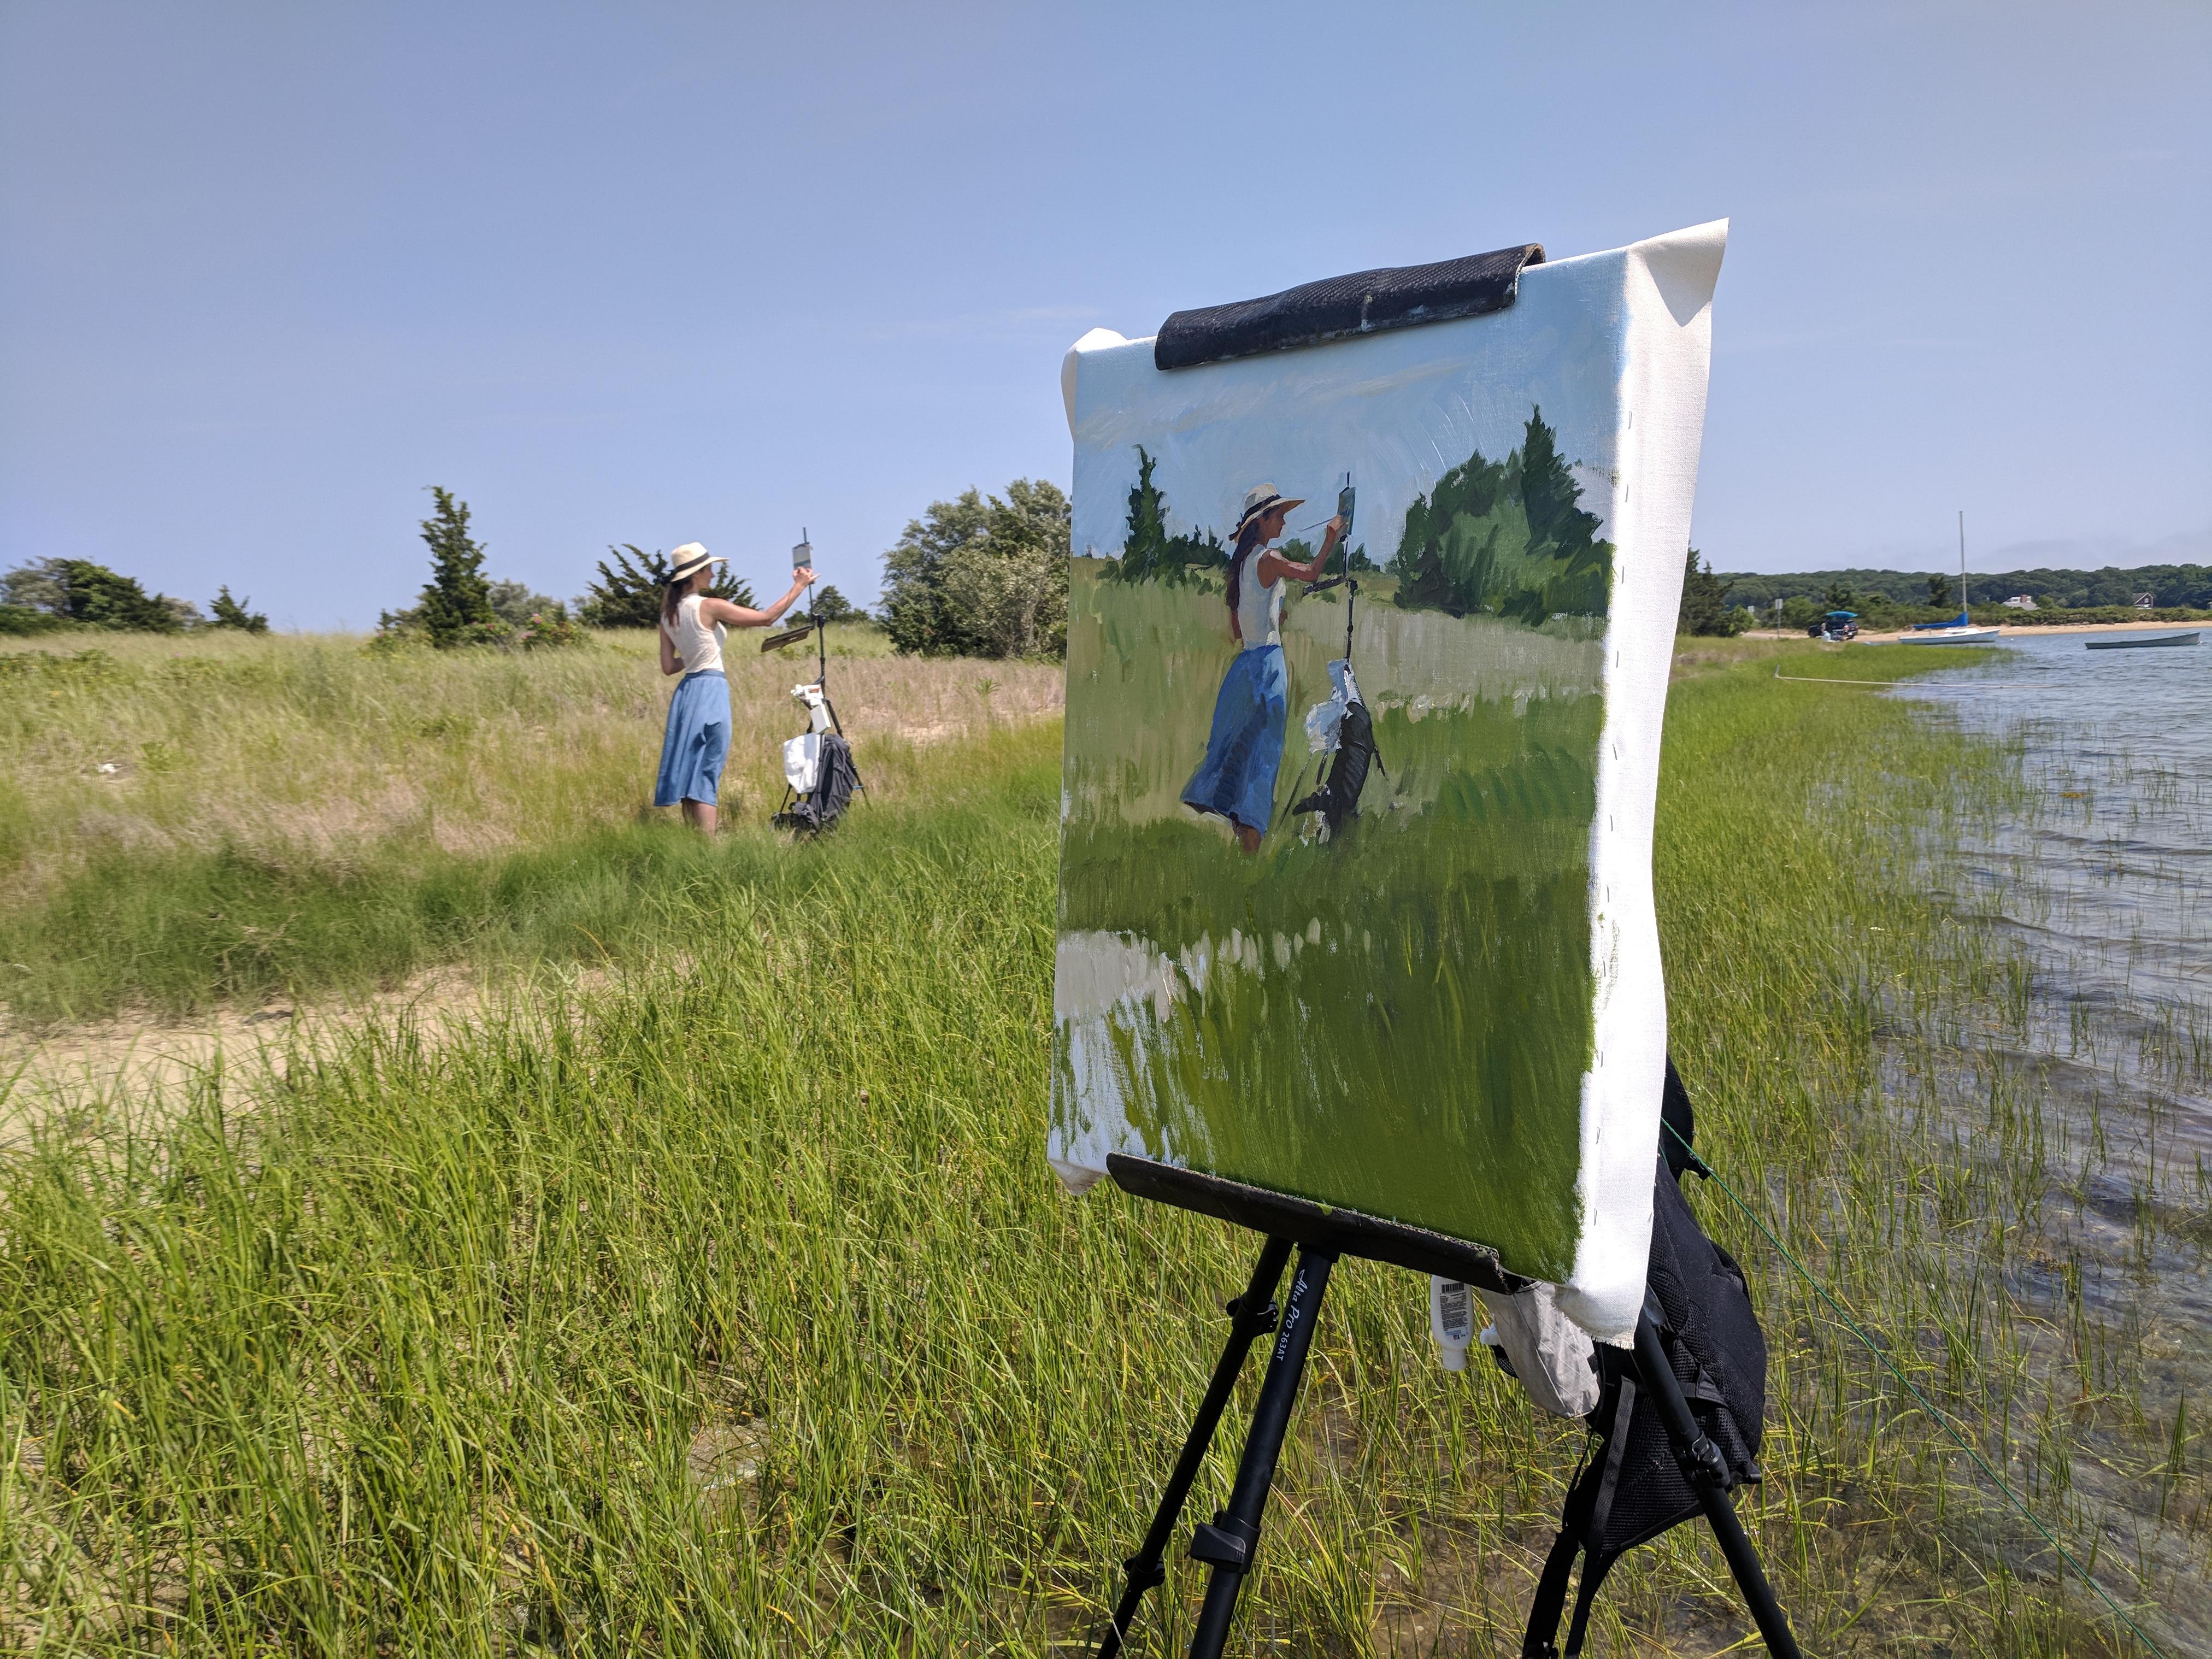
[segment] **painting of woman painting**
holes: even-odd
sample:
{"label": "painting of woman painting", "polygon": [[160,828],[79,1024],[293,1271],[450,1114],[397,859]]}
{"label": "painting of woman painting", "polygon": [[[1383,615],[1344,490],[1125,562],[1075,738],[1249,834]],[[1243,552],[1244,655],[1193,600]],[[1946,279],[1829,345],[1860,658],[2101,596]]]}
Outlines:
{"label": "painting of woman painting", "polygon": [[1215,813],[1229,820],[1243,851],[1256,854],[1273,815],[1273,793],[1283,750],[1289,696],[1279,630],[1285,580],[1316,580],[1344,531],[1341,518],[1330,519],[1320,551],[1308,562],[1297,563],[1270,546],[1283,534],[1285,517],[1304,498],[1284,498],[1272,483],[1260,483],[1245,493],[1225,591],[1231,629],[1240,648],[1223,679],[1215,706],[1206,757],[1181,795],[1184,803],[1200,813]]}

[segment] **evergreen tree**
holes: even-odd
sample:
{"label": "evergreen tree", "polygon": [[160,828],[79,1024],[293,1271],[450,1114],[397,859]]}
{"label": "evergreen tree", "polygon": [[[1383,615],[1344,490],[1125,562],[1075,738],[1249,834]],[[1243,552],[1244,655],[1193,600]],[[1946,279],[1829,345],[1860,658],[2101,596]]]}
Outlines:
{"label": "evergreen tree", "polygon": [[234,599],[224,584],[210,605],[210,626],[219,629],[233,629],[253,634],[268,632],[269,623],[265,614],[250,611],[250,599]]}
{"label": "evergreen tree", "polygon": [[489,585],[483,573],[484,550],[469,533],[470,508],[442,486],[429,486],[435,503],[433,516],[421,522],[422,538],[431,551],[432,574],[416,608],[422,626],[434,645],[442,647],[483,641],[495,635],[499,621],[489,602]]}
{"label": "evergreen tree", "polygon": [[1859,601],[1852,588],[1843,580],[1835,580],[1829,583],[1825,595],[1826,606],[1831,611],[1856,611],[1859,609]]}
{"label": "evergreen tree", "polygon": [[[669,565],[662,552],[647,553],[635,544],[609,545],[613,562],[597,561],[598,580],[590,583],[577,608],[580,621],[594,628],[657,628]],[[731,574],[726,566],[718,566],[707,592],[749,609],[756,603],[749,584]]]}
{"label": "evergreen tree", "polygon": [[1727,605],[1728,587],[1702,559],[1693,545],[1689,548],[1678,617],[1678,634],[1694,635],[1729,637],[1741,633],[1748,623],[1746,611]]}
{"label": "evergreen tree", "polygon": [[1953,600],[1953,586],[1947,575],[1938,573],[1928,577],[1928,602],[1933,607],[1948,610]]}
{"label": "evergreen tree", "polygon": [[850,603],[834,585],[826,585],[817,589],[811,600],[808,617],[834,623],[862,617],[866,614]]}

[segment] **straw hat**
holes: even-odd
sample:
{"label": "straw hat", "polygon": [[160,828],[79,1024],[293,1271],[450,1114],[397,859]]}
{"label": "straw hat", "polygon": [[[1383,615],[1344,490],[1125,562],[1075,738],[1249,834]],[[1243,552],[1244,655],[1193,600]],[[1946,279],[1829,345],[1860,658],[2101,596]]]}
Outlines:
{"label": "straw hat", "polygon": [[1243,530],[1255,520],[1273,511],[1285,511],[1303,504],[1304,498],[1283,498],[1272,483],[1263,483],[1255,486],[1245,493],[1242,513],[1232,537],[1241,536]]}
{"label": "straw hat", "polygon": [[710,563],[725,563],[725,559],[709,554],[702,544],[692,542],[677,547],[671,555],[671,566],[666,580],[670,585],[687,580]]}

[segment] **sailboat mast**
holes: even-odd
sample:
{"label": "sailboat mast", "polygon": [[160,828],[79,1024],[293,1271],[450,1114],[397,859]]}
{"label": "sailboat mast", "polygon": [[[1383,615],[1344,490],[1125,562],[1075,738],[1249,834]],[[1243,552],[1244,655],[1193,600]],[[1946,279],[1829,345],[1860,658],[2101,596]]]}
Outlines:
{"label": "sailboat mast", "polygon": [[1958,515],[1960,565],[1960,599],[1962,616],[1971,616],[1967,592],[1966,562],[1963,509],[1960,509]]}

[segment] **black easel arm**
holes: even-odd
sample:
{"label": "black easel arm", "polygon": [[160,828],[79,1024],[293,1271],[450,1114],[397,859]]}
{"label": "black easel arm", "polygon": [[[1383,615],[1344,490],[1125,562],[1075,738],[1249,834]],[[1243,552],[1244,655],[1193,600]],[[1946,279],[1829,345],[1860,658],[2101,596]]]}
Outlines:
{"label": "black easel arm", "polygon": [[1754,1548],[1734,1509],[1727,1491],[1727,1466],[1721,1452],[1696,1421],[1666,1353],[1649,1304],[1638,1324],[1635,1338],[1636,1368],[1638,1377],[1653,1395],[1662,1422],[1686,1474],[1694,1489],[1767,1649],[1778,1659],[1801,1659],[1800,1650]]}
{"label": "black easel arm", "polygon": [[1163,1562],[1188,1497],[1235,1388],[1252,1343],[1275,1328],[1277,1312],[1273,1298],[1292,1248],[1290,1240],[1269,1237],[1243,1294],[1226,1305],[1232,1323],[1230,1334],[1142,1545],[1124,1564],[1127,1575],[1123,1594],[1097,1659],[1116,1659],[1145,1594],[1165,1579]]}

